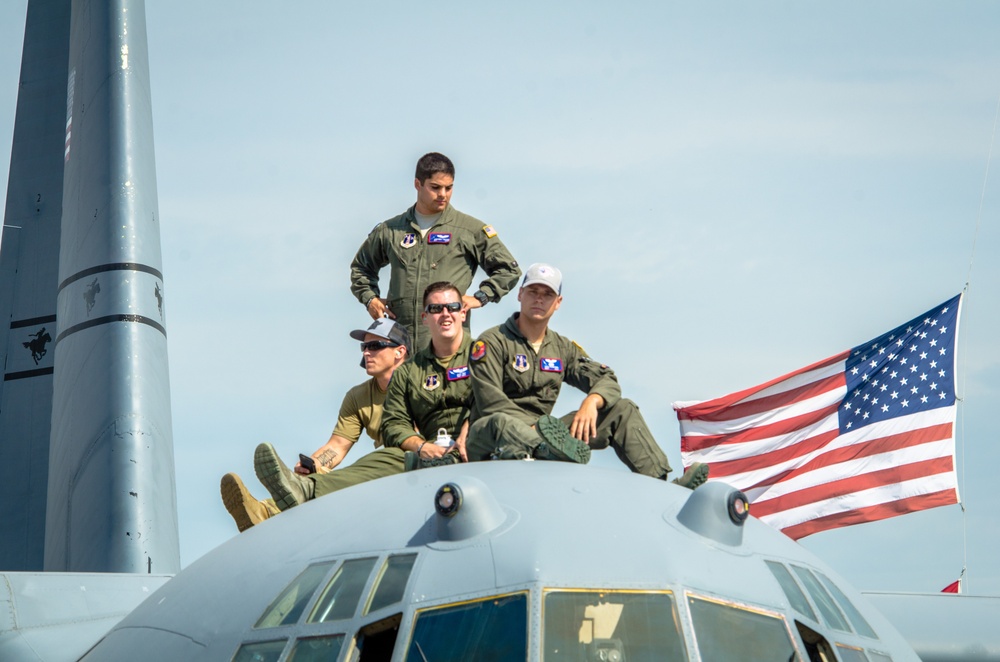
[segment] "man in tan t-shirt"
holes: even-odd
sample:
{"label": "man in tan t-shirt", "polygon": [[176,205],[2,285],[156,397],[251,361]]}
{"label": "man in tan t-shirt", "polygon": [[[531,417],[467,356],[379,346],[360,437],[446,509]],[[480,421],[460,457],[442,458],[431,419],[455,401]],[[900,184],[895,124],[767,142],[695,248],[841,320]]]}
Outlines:
{"label": "man in tan t-shirt", "polygon": [[[368,329],[351,331],[351,337],[362,342],[363,364],[370,379],[350,389],[343,399],[335,428],[328,441],[312,454],[317,473],[332,474],[325,477],[323,495],[376,478],[401,472],[403,468],[403,450],[396,448],[383,448],[380,433],[381,422],[386,393],[391,375],[409,356],[409,337],[405,327],[387,318],[381,318],[374,321]],[[221,480],[222,500],[241,532],[281,512],[270,498],[262,502],[253,497],[238,475],[229,472]],[[363,430],[374,440],[376,450],[366,455],[347,467],[333,471],[339,465],[361,435]],[[293,468],[297,473],[305,475],[311,472],[299,463]]]}

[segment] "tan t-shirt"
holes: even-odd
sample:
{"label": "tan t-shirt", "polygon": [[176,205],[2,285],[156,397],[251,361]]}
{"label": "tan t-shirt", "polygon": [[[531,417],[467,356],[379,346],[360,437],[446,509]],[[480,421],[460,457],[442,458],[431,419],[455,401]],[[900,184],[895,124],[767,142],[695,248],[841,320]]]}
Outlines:
{"label": "tan t-shirt", "polygon": [[382,447],[381,437],[379,433],[386,393],[379,388],[377,381],[374,377],[350,389],[343,399],[334,432],[337,435],[355,442],[360,438],[362,431],[366,432],[374,441],[375,448]]}

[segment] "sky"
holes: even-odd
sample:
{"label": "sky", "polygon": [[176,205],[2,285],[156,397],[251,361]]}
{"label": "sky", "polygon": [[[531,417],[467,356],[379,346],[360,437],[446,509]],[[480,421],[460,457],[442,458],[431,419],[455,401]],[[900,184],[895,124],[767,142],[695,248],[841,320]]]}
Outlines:
{"label": "sky", "polygon": [[[1000,92],[1000,4],[915,2],[512,2],[439,7],[397,2],[363,3],[149,0],[147,16],[182,560],[184,566],[238,533],[219,499],[219,478],[237,471],[260,498],[266,493],[253,477],[252,449],[269,440],[289,462],[327,441],[344,391],[365,378],[349,331],[368,325],[367,313],[349,292],[349,262],[372,226],[413,204],[413,163],[426,151],[442,151],[457,163],[454,207],[492,224],[521,265],[547,261],[564,271],[564,301],[551,326],[615,369],[626,396],[637,402],[674,468],[681,467],[678,428],[671,402],[713,398],[758,384],[878,336],[967,288],[959,344],[958,470],[963,507],[953,506],[810,536],[801,542],[862,590],[939,591],[966,567],[968,593],[999,595],[1000,493],[992,486],[1000,453],[991,416],[1000,397],[1000,267],[1000,176],[993,136]],[[0,2],[0,193],[6,186],[26,1]],[[474,333],[502,322],[517,306],[513,295],[475,315]],[[583,395],[567,387],[555,413],[572,411]],[[599,466],[625,470],[610,450],[594,456]],[[372,448],[363,437],[349,461]]]}

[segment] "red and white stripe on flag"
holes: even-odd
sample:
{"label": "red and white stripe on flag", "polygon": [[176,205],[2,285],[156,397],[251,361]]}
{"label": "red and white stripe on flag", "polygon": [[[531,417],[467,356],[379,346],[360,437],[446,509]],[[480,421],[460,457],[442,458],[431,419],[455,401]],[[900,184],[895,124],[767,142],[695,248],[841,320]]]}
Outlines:
{"label": "red and white stripe on flag", "polygon": [[954,357],[960,295],[872,341],[750,389],[707,401],[673,403],[680,423],[683,466],[698,462],[710,464],[710,480],[721,480],[745,492],[752,503],[751,514],[795,539],[833,528],[872,521],[959,502],[954,457],[955,386]]}

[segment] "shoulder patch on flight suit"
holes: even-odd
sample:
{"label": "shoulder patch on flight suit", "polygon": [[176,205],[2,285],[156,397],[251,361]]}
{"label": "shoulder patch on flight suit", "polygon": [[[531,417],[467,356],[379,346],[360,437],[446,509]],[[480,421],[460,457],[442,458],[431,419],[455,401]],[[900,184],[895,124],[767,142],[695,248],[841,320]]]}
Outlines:
{"label": "shoulder patch on flight suit", "polygon": [[559,373],[563,372],[563,366],[560,358],[556,358],[540,357],[540,369],[545,372],[555,372]]}
{"label": "shoulder patch on flight suit", "polygon": [[440,383],[437,374],[430,374],[425,380],[423,384],[423,388],[428,391],[431,391],[439,387]]}
{"label": "shoulder patch on flight suit", "polygon": [[479,340],[474,343],[472,347],[470,356],[473,361],[478,361],[482,359],[486,354],[486,344],[483,340]]}
{"label": "shoulder patch on flight suit", "polygon": [[403,248],[409,248],[416,244],[416,233],[406,233],[403,238],[400,244]]}
{"label": "shoulder patch on flight suit", "polygon": [[497,237],[497,233],[492,225],[487,225],[482,228],[488,239],[489,238]]}

